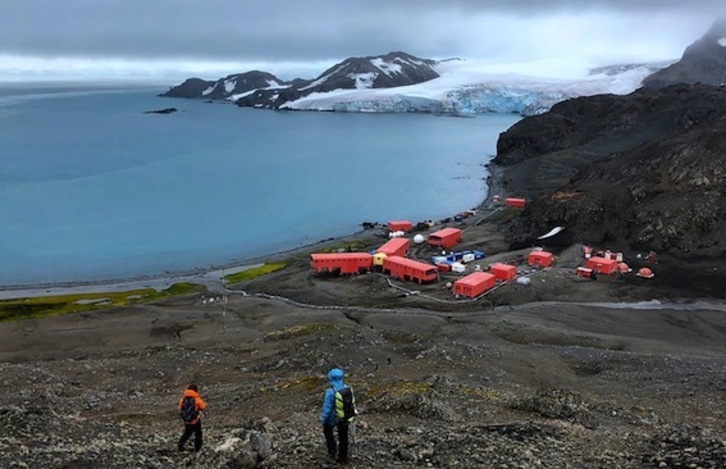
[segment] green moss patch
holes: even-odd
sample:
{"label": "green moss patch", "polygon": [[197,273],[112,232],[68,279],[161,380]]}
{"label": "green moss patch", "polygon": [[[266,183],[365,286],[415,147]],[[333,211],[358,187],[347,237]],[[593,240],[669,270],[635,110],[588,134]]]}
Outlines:
{"label": "green moss patch", "polygon": [[314,334],[323,331],[333,329],[335,326],[329,323],[313,323],[309,324],[298,325],[278,331],[271,332],[265,335],[264,341],[276,341]]}
{"label": "green moss patch", "polygon": [[466,396],[475,397],[481,399],[492,402],[499,402],[503,400],[504,396],[500,392],[492,390],[469,387],[463,387],[459,390]]}
{"label": "green moss patch", "polygon": [[267,263],[261,266],[249,269],[232,274],[227,275],[223,277],[227,282],[232,284],[247,281],[276,271],[282,269],[288,265],[282,262],[278,262],[276,263]]}
{"label": "green moss patch", "polygon": [[199,291],[203,288],[199,285],[188,283],[175,283],[165,290],[159,291],[152,289],[141,289],[122,292],[105,292],[82,294],[62,295],[4,300],[0,300],[0,322],[5,322],[28,319],[35,319],[92,310],[120,307]]}
{"label": "green moss patch", "polygon": [[260,393],[267,393],[280,391],[285,389],[304,390],[302,391],[313,392],[323,390],[326,388],[327,384],[325,380],[317,376],[301,376],[280,381],[270,386],[266,387],[260,388]]}
{"label": "green moss patch", "polygon": [[410,396],[415,396],[429,394],[432,390],[431,385],[425,382],[415,381],[400,381],[401,382],[375,384],[366,390],[366,396],[371,399],[375,400],[386,396],[390,396],[396,398],[400,398]]}

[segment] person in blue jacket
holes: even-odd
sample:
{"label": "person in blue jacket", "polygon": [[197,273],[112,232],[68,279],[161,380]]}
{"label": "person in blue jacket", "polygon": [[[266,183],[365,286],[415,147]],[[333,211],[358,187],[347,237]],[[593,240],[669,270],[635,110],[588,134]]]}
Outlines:
{"label": "person in blue jacket", "polygon": [[328,453],[331,458],[336,458],[336,441],[334,435],[334,430],[337,426],[339,442],[337,454],[337,462],[344,464],[348,463],[348,427],[353,418],[347,420],[336,415],[336,392],[340,391],[348,387],[343,381],[344,372],[339,368],[333,368],[328,373],[328,379],[330,386],[325,392],[324,400],[321,415],[321,421],[323,428]]}

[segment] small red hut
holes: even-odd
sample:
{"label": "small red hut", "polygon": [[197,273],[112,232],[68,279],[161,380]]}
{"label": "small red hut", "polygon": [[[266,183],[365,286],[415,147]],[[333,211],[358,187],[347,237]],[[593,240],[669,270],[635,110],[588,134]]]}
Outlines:
{"label": "small red hut", "polygon": [[545,251],[532,251],[528,257],[528,265],[532,266],[547,267],[551,265],[553,261],[553,254],[549,252]]}
{"label": "small red hut", "polygon": [[482,272],[474,272],[454,282],[453,287],[453,295],[463,296],[471,298],[475,298],[495,286],[495,277],[493,274]]}
{"label": "small red hut", "polygon": [[619,272],[618,265],[618,261],[614,258],[607,258],[594,256],[587,260],[586,268],[590,269],[598,273],[609,275]]}
{"label": "small red hut", "polygon": [[419,283],[434,281],[438,279],[438,274],[436,266],[397,256],[387,256],[383,262],[383,273],[404,281],[415,281]]}
{"label": "small red hut", "polygon": [[428,244],[433,247],[442,248],[446,249],[455,245],[461,241],[461,230],[456,228],[452,228],[444,228],[429,235],[428,240]]}
{"label": "small red hut", "polygon": [[490,266],[490,273],[494,275],[497,280],[506,281],[512,280],[516,277],[517,273],[516,267],[511,265],[500,263],[495,263]]}
{"label": "small red hut", "polygon": [[407,255],[410,244],[410,240],[406,238],[392,238],[375,251],[378,253],[386,254],[388,256],[399,256],[404,257]]}
{"label": "small red hut", "polygon": [[367,253],[352,253],[346,252],[344,253],[315,253],[311,254],[311,267],[317,272],[338,272],[341,274],[355,274],[366,271],[371,271],[373,256]]}
{"label": "small red hut", "polygon": [[524,208],[525,206],[526,200],[522,198],[506,198],[505,201],[505,205],[506,207],[517,208]]}
{"label": "small red hut", "polygon": [[393,221],[388,221],[387,224],[388,229],[393,232],[397,231],[401,231],[408,232],[412,231],[412,222],[407,220],[395,220]]}

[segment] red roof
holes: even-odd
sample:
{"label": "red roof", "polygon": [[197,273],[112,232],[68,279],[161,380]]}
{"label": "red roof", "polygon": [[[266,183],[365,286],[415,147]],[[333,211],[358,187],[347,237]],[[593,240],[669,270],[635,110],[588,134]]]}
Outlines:
{"label": "red roof", "polygon": [[454,282],[459,285],[465,285],[469,286],[474,287],[495,278],[495,276],[491,274],[483,272],[474,272]]}
{"label": "red roof", "polygon": [[453,235],[458,234],[462,231],[461,230],[457,228],[453,228],[447,227],[449,228],[444,228],[435,232],[430,234],[429,236],[434,236],[444,238]]}
{"label": "red roof", "polygon": [[398,256],[390,256],[385,259],[385,262],[389,262],[408,267],[418,269],[423,269],[427,270],[432,269],[437,269],[434,265],[413,260],[406,258]]}
{"label": "red roof", "polygon": [[376,250],[377,253],[393,254],[403,248],[408,248],[410,244],[410,240],[407,238],[400,237],[398,238],[393,238],[388,241]]}

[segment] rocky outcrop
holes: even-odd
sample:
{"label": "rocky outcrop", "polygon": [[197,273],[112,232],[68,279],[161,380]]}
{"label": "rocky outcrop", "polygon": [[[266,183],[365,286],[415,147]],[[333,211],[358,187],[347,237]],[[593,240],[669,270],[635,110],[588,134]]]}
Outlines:
{"label": "rocky outcrop", "polygon": [[644,80],[643,85],[649,87],[661,87],[677,83],[722,85],[726,84],[726,17],[719,18],[704,36],[689,46],[679,61],[664,69],[655,73]]}
{"label": "rocky outcrop", "polygon": [[216,81],[208,81],[197,78],[188,79],[180,85],[173,87],[168,91],[160,95],[164,97],[201,98],[215,100],[221,100],[233,98],[236,96],[259,89],[276,88],[274,89],[290,86],[290,84],[269,73],[260,71],[250,71],[245,73],[235,74],[222,78]]}
{"label": "rocky outcrop", "polygon": [[392,52],[385,55],[349,58],[325,71],[314,80],[297,79],[286,82],[266,72],[254,71],[241,74],[231,75],[216,81],[205,81],[197,78],[189,79],[180,85],[172,88],[161,96],[235,101],[239,106],[273,109],[279,109],[289,102],[294,101],[315,92],[327,92],[339,89],[386,88],[404,86],[424,82],[440,76],[435,70],[436,60],[422,59],[403,52]]}
{"label": "rocky outcrop", "polygon": [[576,99],[558,104],[544,115],[526,118],[500,136],[495,163],[505,167],[504,179],[510,190],[534,200],[512,225],[515,242],[525,242],[537,233],[545,232],[553,226],[567,226],[567,242],[610,243],[622,248],[651,249],[679,255],[720,256],[726,252],[726,242],[720,234],[726,229],[726,142],[726,90],[722,87],[676,85],[660,89],[642,89],[627,96],[606,95]]}

